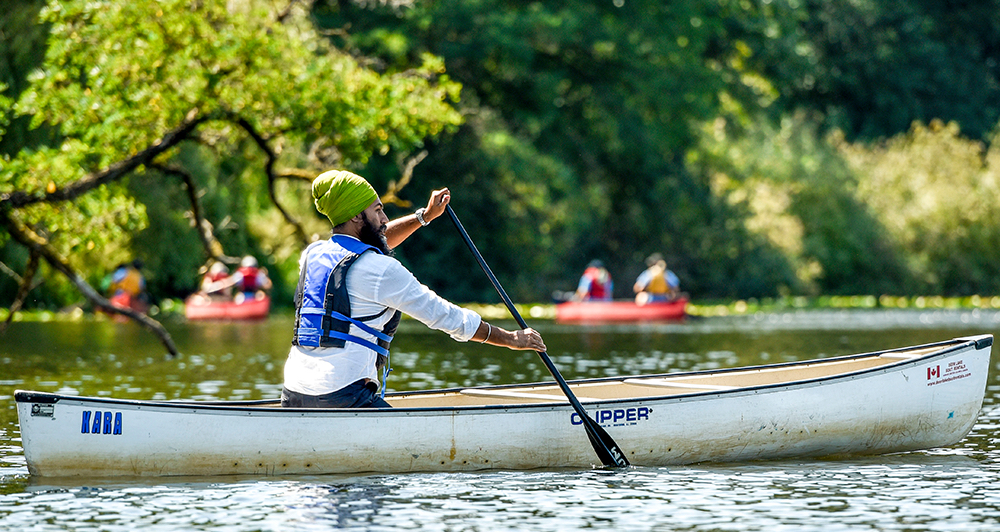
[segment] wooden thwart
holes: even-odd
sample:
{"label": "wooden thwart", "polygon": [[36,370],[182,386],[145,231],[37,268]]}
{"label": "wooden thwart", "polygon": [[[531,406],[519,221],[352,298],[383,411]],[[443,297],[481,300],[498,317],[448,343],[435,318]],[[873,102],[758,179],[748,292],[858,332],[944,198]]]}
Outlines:
{"label": "wooden thwart", "polygon": [[[565,395],[558,395],[522,392],[503,390],[475,389],[463,389],[460,393],[467,395],[482,397],[529,399],[547,401],[559,401],[564,402],[569,401]],[[597,401],[597,399],[577,396],[577,399],[582,402],[587,401]]]}
{"label": "wooden thwart", "polygon": [[735,386],[692,383],[673,381],[662,379],[636,379],[625,379],[623,382],[627,384],[656,387],[695,389],[715,391],[727,390],[736,388]]}

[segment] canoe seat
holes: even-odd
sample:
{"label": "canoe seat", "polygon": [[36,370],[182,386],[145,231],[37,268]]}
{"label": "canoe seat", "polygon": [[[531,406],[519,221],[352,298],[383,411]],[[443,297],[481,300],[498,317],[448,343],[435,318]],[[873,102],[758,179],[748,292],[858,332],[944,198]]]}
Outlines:
{"label": "canoe seat", "polygon": [[723,385],[702,384],[696,383],[675,381],[664,379],[643,379],[632,378],[622,381],[627,384],[656,387],[675,388],[679,388],[710,391],[727,390],[735,388],[735,386]]}
{"label": "canoe seat", "polygon": [[[502,390],[464,389],[460,393],[466,395],[485,397],[522,399],[528,399],[544,401],[553,401],[568,402],[567,396],[560,394],[556,395],[550,394],[533,393]],[[593,401],[597,401],[597,399],[577,396],[577,399],[582,402]]]}

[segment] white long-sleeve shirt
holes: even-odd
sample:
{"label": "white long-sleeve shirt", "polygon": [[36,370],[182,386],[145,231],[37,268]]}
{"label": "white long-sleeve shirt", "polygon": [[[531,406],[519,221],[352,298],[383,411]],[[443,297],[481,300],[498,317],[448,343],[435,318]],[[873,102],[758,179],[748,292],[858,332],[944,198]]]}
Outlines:
{"label": "white long-sleeve shirt", "polygon": [[[365,253],[349,268],[346,283],[351,306],[351,318],[376,315],[385,308],[399,310],[432,328],[446,332],[457,341],[468,342],[478,329],[482,319],[477,313],[457,306],[442,298],[421,283],[396,259],[375,253]],[[343,348],[292,346],[284,368],[284,387],[292,391],[308,395],[320,395],[330,393],[361,379],[379,380],[374,364],[378,355],[372,350],[357,343],[348,341]],[[381,316],[365,323],[380,331],[394,313],[390,310]],[[348,333],[376,343],[376,338],[352,324]]]}

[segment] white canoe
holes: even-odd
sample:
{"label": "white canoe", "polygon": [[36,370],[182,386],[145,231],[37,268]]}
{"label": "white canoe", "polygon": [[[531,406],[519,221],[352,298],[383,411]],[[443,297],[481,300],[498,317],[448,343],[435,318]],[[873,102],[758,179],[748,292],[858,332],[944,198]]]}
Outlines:
{"label": "white canoe", "polygon": [[[554,382],[386,394],[394,409],[284,409],[271,402],[136,401],[19,391],[15,394],[24,452],[30,473],[36,476],[276,475],[372,472],[455,471],[490,469],[584,468],[600,464],[580,420]],[[956,444],[970,431],[981,410],[990,363],[991,334],[887,351],[802,362],[711,371],[581,380],[568,383],[593,418],[603,426],[635,466],[659,466],[711,461],[743,461],[909,451]]]}

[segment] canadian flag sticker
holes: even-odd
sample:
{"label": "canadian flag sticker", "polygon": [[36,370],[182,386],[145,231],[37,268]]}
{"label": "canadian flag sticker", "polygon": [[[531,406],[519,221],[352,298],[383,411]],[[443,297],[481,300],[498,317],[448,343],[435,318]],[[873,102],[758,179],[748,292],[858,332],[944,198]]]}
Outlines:
{"label": "canadian flag sticker", "polygon": [[963,360],[948,361],[945,366],[939,365],[932,366],[927,368],[927,386],[942,384],[966,378],[971,377],[972,373],[965,364]]}

